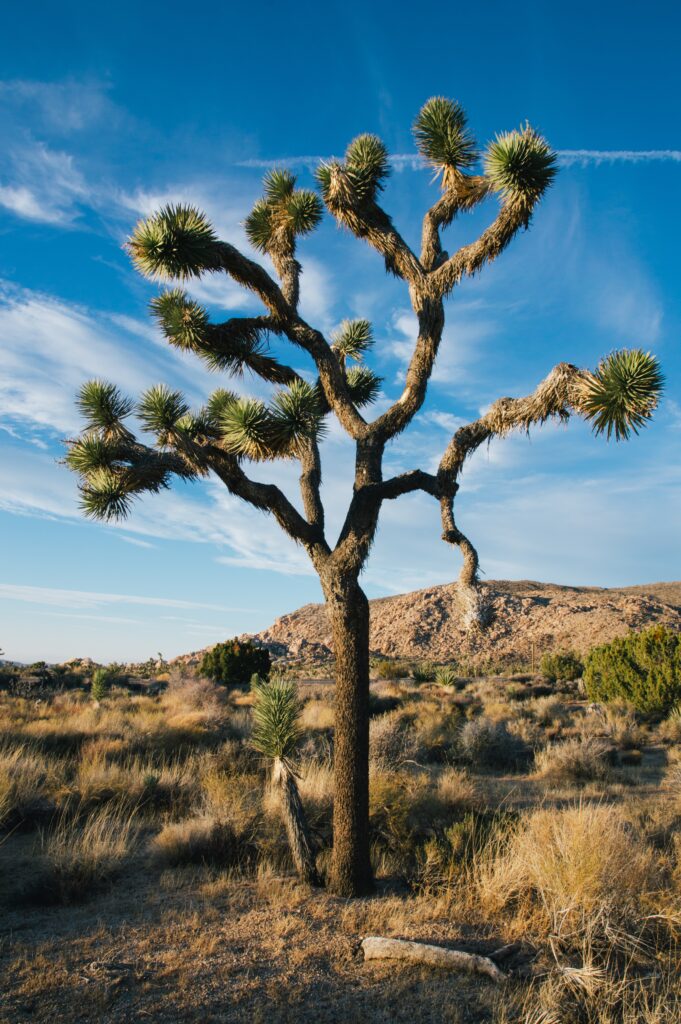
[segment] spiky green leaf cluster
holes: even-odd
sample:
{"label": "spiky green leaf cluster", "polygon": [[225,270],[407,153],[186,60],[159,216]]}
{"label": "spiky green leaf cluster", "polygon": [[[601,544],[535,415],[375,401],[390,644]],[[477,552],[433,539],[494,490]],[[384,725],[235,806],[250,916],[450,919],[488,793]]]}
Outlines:
{"label": "spiky green leaf cluster", "polygon": [[595,434],[605,433],[609,440],[614,433],[616,441],[628,439],[632,431],[636,434],[651,418],[660,398],[664,385],[664,377],[655,356],[640,349],[625,349],[612,353],[602,360],[592,378],[586,383],[584,396],[580,403],[581,411],[592,424]]}
{"label": "spiky green leaf cluster", "polygon": [[334,348],[342,357],[361,361],[363,354],[369,350],[374,342],[371,323],[363,318],[355,320],[344,320],[332,338]]}
{"label": "spiky green leaf cluster", "polygon": [[142,395],[137,407],[137,413],[145,429],[162,436],[166,435],[175,428],[177,423],[190,411],[180,391],[171,389],[164,384],[160,384],[149,389]]}
{"label": "spiky green leaf cluster", "polygon": [[444,97],[433,97],[427,101],[418,114],[413,126],[413,132],[418,150],[425,159],[439,170],[463,170],[470,167],[476,162],[478,155],[475,139],[468,128],[465,112],[459,104]]}
{"label": "spiky green leaf cluster", "polygon": [[100,435],[92,433],[86,433],[71,444],[64,461],[68,467],[81,475],[86,475],[100,469],[111,468],[116,459],[116,449],[111,443],[107,443]]}
{"label": "spiky green leaf cluster", "polygon": [[80,488],[81,499],[80,504],[82,510],[87,517],[98,520],[109,521],[127,518],[132,507],[132,497],[124,475],[110,468],[100,468],[89,473]]}
{"label": "spiky green leaf cluster", "polygon": [[321,439],[326,428],[321,415],[318,391],[303,380],[296,380],[287,387],[278,391],[272,399],[272,412],[275,423],[275,431],[283,448],[295,450],[299,443],[307,439]]}
{"label": "spiky green leaf cluster", "polygon": [[323,211],[319,198],[313,191],[295,188],[296,177],[287,170],[273,169],[264,178],[264,197],[256,202],[245,222],[246,233],[253,246],[260,251],[270,253],[293,254],[296,236],[308,234],[319,224]]}
{"label": "spiky green leaf cluster", "polygon": [[220,419],[223,447],[231,454],[259,461],[272,458],[276,445],[271,415],[264,402],[258,399],[241,397],[225,406]]}
{"label": "spiky green leaf cluster", "polygon": [[195,207],[178,204],[169,204],[147,219],[138,223],[128,243],[128,248],[137,269],[146,276],[163,279],[186,279],[200,276],[205,270],[218,270],[221,264],[219,242],[206,216]]}
{"label": "spiky green leaf cluster", "polygon": [[362,134],[354,139],[348,146],[345,156],[345,168],[356,198],[361,202],[365,198],[374,198],[377,192],[383,189],[385,181],[390,173],[390,168],[387,150],[381,139],[372,134]]}
{"label": "spiky green leaf cluster", "polygon": [[493,189],[499,193],[506,202],[521,204],[529,210],[539,199],[552,182],[557,172],[556,155],[545,140],[528,124],[519,130],[498,135],[489,145],[484,160],[484,169]]}
{"label": "spiky green leaf cluster", "polygon": [[91,381],[84,384],[79,393],[78,404],[86,419],[86,427],[81,436],[68,442],[68,450],[64,461],[68,467],[80,476],[81,507],[88,517],[105,520],[122,519],[129,514],[134,497],[144,492],[155,493],[168,486],[172,473],[189,480],[204,472],[204,467],[189,453],[162,451],[170,430],[183,431],[187,437],[193,431],[198,434],[209,420],[205,411],[196,417],[190,415],[181,395],[162,386],[150,389],[142,398],[136,409],[145,426],[156,433],[157,447],[151,448],[139,443],[121,421],[134,410],[134,403],[123,396],[113,384],[101,381]]}
{"label": "spiky green leaf cluster", "polygon": [[221,324],[211,324],[206,310],[179,289],[171,289],[151,300],[151,310],[170,343],[180,349],[193,352],[203,359],[210,369],[238,375],[249,369],[262,378],[275,383],[284,383],[291,375],[278,361],[269,355],[266,341],[267,327],[258,317],[235,317]]}
{"label": "spiky green leaf cluster", "polygon": [[366,365],[358,365],[350,368],[347,372],[347,382],[351,397],[355,405],[360,407],[373,403],[379,395],[383,378],[375,374]]}
{"label": "spiky green leaf cluster", "polygon": [[86,430],[101,430],[112,433],[119,432],[124,429],[122,421],[129,416],[133,409],[133,402],[121,394],[120,390],[112,383],[96,379],[84,383],[79,392],[76,402],[79,410],[86,420]]}
{"label": "spiky green leaf cluster", "polygon": [[220,416],[223,447],[232,454],[257,461],[295,455],[303,441],[322,437],[324,425],[320,408],[319,394],[316,388],[300,380],[277,392],[274,396],[270,407],[260,400],[248,398],[236,398],[224,403]]}
{"label": "spiky green leaf cluster", "polygon": [[267,683],[259,677],[254,675],[251,686],[254,695],[253,714],[254,727],[251,740],[253,747],[267,758],[289,761],[293,757],[301,735],[300,720],[302,705],[299,699],[295,682],[273,675]]}
{"label": "spiky green leaf cluster", "polygon": [[193,351],[204,342],[209,322],[207,311],[180,289],[170,289],[153,298],[150,303],[150,309],[166,337],[177,348]]}

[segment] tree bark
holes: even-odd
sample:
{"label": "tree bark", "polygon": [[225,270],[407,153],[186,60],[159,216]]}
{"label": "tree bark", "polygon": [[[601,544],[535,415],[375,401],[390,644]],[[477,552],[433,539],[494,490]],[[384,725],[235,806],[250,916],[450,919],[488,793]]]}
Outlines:
{"label": "tree bark", "polygon": [[370,894],[374,889],[370,860],[369,829],[369,609],[368,600],[354,578],[337,577],[324,582],[327,605],[331,620],[335,661],[336,703],[334,749],[334,767],[335,789],[333,827],[334,841],[331,875],[331,889],[340,895],[350,897]]}
{"label": "tree bark", "polygon": [[288,764],[280,758],[276,758],[273,765],[272,784],[280,793],[282,811],[292,856],[300,878],[311,885],[320,885],[320,879],[316,869],[313,845],[309,833],[305,814],[295,777]]}

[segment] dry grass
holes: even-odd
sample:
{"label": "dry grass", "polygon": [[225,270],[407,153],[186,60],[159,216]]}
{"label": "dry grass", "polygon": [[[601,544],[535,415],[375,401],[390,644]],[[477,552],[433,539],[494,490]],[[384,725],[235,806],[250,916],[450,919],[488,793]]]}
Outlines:
{"label": "dry grass", "polygon": [[562,810],[541,809],[531,814],[501,847],[476,867],[474,874],[476,896],[485,912],[496,915],[504,911],[511,912],[510,928],[516,935],[551,941],[571,950],[581,947],[584,941],[615,943],[631,938],[633,943],[641,931],[643,917],[653,911],[663,880],[659,860],[653,849],[647,846],[630,821],[616,808],[603,804],[580,804]]}
{"label": "dry grass", "polygon": [[535,755],[535,767],[538,776],[554,782],[563,782],[582,783],[607,779],[611,773],[609,757],[610,745],[598,738],[589,736],[578,736],[546,747]]}
{"label": "dry grass", "polygon": [[91,895],[93,891],[116,875],[128,858],[137,837],[135,814],[125,807],[107,806],[85,816],[62,814],[55,824],[41,839],[41,854],[44,861],[44,871],[40,873],[33,887],[29,886],[26,894],[28,898],[65,903],[81,901]]}
{"label": "dry grass", "polygon": [[[97,707],[80,693],[58,695],[39,704],[0,695],[0,810],[6,826],[0,838],[0,894],[8,932],[24,938],[0,947],[10,1007],[1,1021],[152,1020],[307,1021],[443,1021],[502,1024],[670,1024],[679,1006],[676,937],[681,925],[681,802],[675,720],[643,727],[625,707],[591,715],[572,695],[535,697],[537,686],[479,678],[450,693],[428,683],[382,682],[372,688],[371,844],[380,897],[352,903],[297,885],[279,810],[268,798],[265,765],[250,747],[251,697],[171,675],[167,691],[157,695],[113,693]],[[531,941],[534,951],[511,962],[517,981],[497,994],[480,981],[423,970],[394,972],[394,965],[364,964],[355,954],[360,936],[369,933],[403,936],[488,952],[514,937]],[[331,855],[333,699],[328,683],[304,684],[303,738],[299,752],[300,791],[319,852],[318,866],[325,871]],[[612,773],[608,762],[634,745],[642,751],[639,765]]]}

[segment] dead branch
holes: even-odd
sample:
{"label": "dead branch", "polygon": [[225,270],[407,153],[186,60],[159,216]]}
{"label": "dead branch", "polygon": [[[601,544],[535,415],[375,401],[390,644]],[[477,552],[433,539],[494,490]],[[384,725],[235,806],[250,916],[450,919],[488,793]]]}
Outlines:
{"label": "dead branch", "polygon": [[484,974],[497,983],[506,980],[506,975],[487,957],[418,942],[374,936],[363,938],[361,945],[365,959],[387,959],[402,960],[477,974]]}

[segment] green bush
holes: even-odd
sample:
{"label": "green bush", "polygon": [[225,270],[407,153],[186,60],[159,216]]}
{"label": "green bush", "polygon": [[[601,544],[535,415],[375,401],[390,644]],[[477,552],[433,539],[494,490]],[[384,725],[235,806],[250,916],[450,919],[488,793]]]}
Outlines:
{"label": "green bush", "polygon": [[541,671],[544,677],[552,682],[571,681],[582,676],[584,669],[583,663],[577,654],[573,651],[546,653],[541,658]]}
{"label": "green bush", "polygon": [[681,638],[678,633],[661,625],[657,625],[645,631],[617,638],[610,643],[593,648],[586,660],[584,676],[585,691],[591,700],[604,702],[625,700],[641,711],[666,713],[681,701]]}
{"label": "green bush", "polygon": [[229,686],[247,685],[253,676],[257,675],[264,679],[269,677],[271,665],[269,650],[257,646],[248,640],[244,641],[235,638],[224,643],[217,644],[210,650],[206,652],[199,666],[199,673],[214,681]]}

